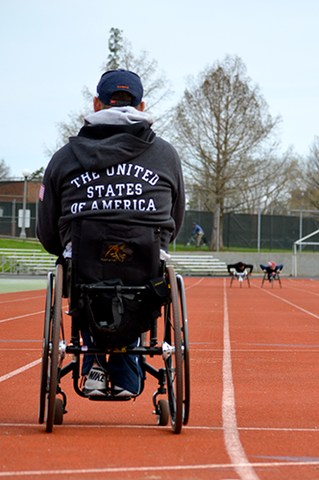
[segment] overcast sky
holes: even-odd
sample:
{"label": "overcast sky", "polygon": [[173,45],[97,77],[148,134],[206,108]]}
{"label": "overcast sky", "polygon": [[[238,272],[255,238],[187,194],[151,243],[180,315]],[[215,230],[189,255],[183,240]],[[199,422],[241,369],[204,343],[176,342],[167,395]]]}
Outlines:
{"label": "overcast sky", "polygon": [[195,76],[207,66],[229,54],[240,56],[247,68],[247,72],[253,83],[258,84],[273,116],[281,115],[283,120],[281,138],[283,151],[292,145],[298,154],[306,155],[319,130],[319,83],[318,46],[319,0],[196,0],[160,0],[124,0],[120,2],[104,0],[0,0],[0,57],[1,79],[0,102],[1,107],[0,134],[0,157],[11,167],[11,175],[21,177],[25,167],[32,172],[49,163],[44,148],[54,148],[58,135],[56,123],[68,120],[68,114],[83,107],[82,87],[86,86],[94,94],[101,74],[101,67],[109,54],[108,45],[109,32],[112,27],[123,30],[123,35],[131,42],[133,51],[136,56],[143,50],[147,50],[172,82],[175,94],[171,101],[176,103],[183,93],[186,77],[191,74]]}

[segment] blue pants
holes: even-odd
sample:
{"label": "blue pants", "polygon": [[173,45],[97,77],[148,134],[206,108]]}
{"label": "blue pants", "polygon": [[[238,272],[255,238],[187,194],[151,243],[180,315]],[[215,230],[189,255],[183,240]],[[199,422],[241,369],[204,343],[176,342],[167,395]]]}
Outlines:
{"label": "blue pants", "polygon": [[[82,367],[82,375],[87,375],[89,372],[95,359],[101,367],[109,374],[111,384],[120,387],[138,395],[142,392],[144,384],[144,375],[141,366],[141,360],[139,355],[114,354],[110,354],[109,359],[106,363],[105,355],[84,355]],[[93,345],[91,338],[88,332],[83,331],[81,332],[84,344],[84,345],[91,346]],[[137,346],[141,340],[139,340],[130,346]]]}

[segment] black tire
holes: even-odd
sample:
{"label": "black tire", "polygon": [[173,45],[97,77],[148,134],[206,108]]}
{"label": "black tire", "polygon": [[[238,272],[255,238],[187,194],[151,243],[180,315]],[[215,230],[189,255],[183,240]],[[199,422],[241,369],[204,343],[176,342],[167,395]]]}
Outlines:
{"label": "black tire", "polygon": [[52,309],[53,287],[53,274],[51,271],[48,275],[47,287],[46,302],[45,310],[44,329],[43,341],[42,360],[41,370],[40,387],[39,415],[39,422],[41,425],[44,421],[45,413],[45,409],[47,389],[48,374],[49,356],[49,349],[50,333],[52,317]]}
{"label": "black tire", "polygon": [[172,429],[174,433],[180,433],[183,421],[183,373],[182,350],[181,321],[177,284],[173,267],[169,265],[168,270],[168,281],[170,289],[170,301],[166,306],[164,334],[164,342],[167,342],[170,346],[174,347],[174,351],[165,360],[166,375],[168,399],[169,400],[170,414]]}
{"label": "black tire", "polygon": [[250,289],[250,280],[248,274],[247,276],[247,282]]}
{"label": "black tire", "polygon": [[50,375],[48,388],[49,390],[48,395],[48,399],[46,431],[49,433],[53,430],[55,411],[55,404],[58,382],[59,358],[59,351],[62,310],[62,297],[63,275],[63,267],[59,263],[56,268],[53,314],[51,332],[51,341],[50,364],[49,373]]}
{"label": "black tire", "polygon": [[56,397],[55,402],[54,420],[54,424],[57,425],[62,425],[63,421],[64,406],[63,403],[62,399]]}
{"label": "black tire", "polygon": [[234,281],[234,276],[233,275],[231,276],[230,287],[232,287],[233,279]]}
{"label": "black tire", "polygon": [[186,298],[184,284],[183,279],[181,275],[177,275],[177,282],[179,293],[181,308],[182,330],[182,340],[183,354],[182,352],[183,362],[184,375],[183,382],[184,389],[183,396],[183,424],[186,425],[189,419],[190,403],[190,370],[189,347],[188,320],[187,313]]}
{"label": "black tire", "polygon": [[164,426],[168,425],[169,419],[169,402],[165,399],[160,399],[157,406],[157,421],[158,425],[163,426]]}

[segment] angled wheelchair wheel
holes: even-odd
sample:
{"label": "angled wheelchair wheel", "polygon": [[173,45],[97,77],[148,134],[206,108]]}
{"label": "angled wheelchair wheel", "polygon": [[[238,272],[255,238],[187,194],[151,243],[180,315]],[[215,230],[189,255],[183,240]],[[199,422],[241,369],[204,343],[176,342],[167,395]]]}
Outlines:
{"label": "angled wheelchair wheel", "polygon": [[[61,332],[62,302],[63,270],[62,265],[57,265],[56,269],[55,278],[54,299],[52,307],[52,319],[50,327],[49,340],[49,352],[48,354],[49,362],[47,388],[47,409],[46,430],[48,433],[52,432],[56,417],[56,409],[59,409],[59,405],[56,401],[56,397],[58,384],[58,378],[61,359],[60,346],[60,342],[63,336]],[[57,417],[59,417],[59,413],[57,413]],[[57,423],[61,421],[58,419]]]}
{"label": "angled wheelchair wheel", "polygon": [[247,278],[248,287],[250,288],[250,281],[249,276],[248,274],[246,278]]}
{"label": "angled wheelchair wheel", "polygon": [[230,287],[232,287],[232,284],[234,279],[234,275],[232,275],[231,278],[230,283]]}
{"label": "angled wheelchair wheel", "polygon": [[166,352],[163,352],[163,357],[165,362],[167,389],[172,429],[174,433],[180,433],[183,422],[183,368],[182,347],[181,318],[177,283],[173,267],[168,266],[168,281],[170,289],[170,300],[165,307],[165,314],[164,337],[163,348],[167,347]]}
{"label": "angled wheelchair wheel", "polygon": [[47,388],[48,375],[49,355],[49,347],[50,333],[52,318],[52,311],[53,289],[53,274],[51,271],[48,275],[47,285],[46,302],[45,310],[44,331],[43,339],[42,360],[40,386],[39,416],[39,422],[41,425],[44,421]]}
{"label": "angled wheelchair wheel", "polygon": [[180,301],[181,313],[181,319],[182,323],[181,327],[182,343],[182,350],[183,372],[184,375],[183,380],[183,424],[186,425],[189,419],[190,403],[190,371],[189,348],[188,319],[187,314],[186,298],[184,284],[183,279],[181,275],[177,275],[176,277]]}

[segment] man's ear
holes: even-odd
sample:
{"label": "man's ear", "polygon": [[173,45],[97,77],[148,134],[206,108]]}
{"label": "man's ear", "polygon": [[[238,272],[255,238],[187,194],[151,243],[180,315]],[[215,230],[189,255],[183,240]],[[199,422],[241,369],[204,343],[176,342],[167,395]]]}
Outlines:
{"label": "man's ear", "polygon": [[144,101],[142,102],[137,106],[137,110],[141,111],[143,112],[145,108],[145,103]]}
{"label": "man's ear", "polygon": [[93,101],[94,111],[97,112],[101,110],[102,108],[101,101],[98,99],[100,98],[94,97]]}

